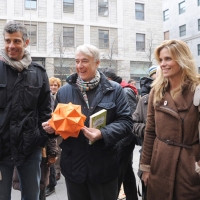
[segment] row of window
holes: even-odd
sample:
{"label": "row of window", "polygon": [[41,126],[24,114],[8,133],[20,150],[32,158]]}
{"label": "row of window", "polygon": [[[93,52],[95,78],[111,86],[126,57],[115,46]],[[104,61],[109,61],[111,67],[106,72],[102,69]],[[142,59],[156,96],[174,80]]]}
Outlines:
{"label": "row of window", "polygon": [[[186,34],[186,24],[185,24],[181,26],[179,26],[179,37],[185,36]],[[169,39],[169,31],[165,31],[167,32],[164,32],[164,39],[167,40]],[[200,31],[200,19],[198,19],[198,31]]]}
{"label": "row of window", "polygon": [[[107,0],[98,0],[98,15],[101,16],[107,17],[109,14],[109,1]],[[139,3],[135,3],[135,15],[137,20],[144,20],[144,4]],[[74,0],[63,0],[63,12],[66,13],[74,13]],[[25,0],[25,9],[37,9],[37,0]]]}
{"label": "row of window", "polygon": [[[108,0],[98,0],[98,8],[99,16],[108,16]],[[66,13],[74,13],[74,0],[63,0],[63,12]],[[37,9],[37,0],[25,0],[25,9]]]}
{"label": "row of window", "polygon": [[[184,13],[186,10],[185,5],[185,1],[183,1],[178,4],[178,9],[179,15]],[[168,9],[164,11],[163,12],[163,21],[165,21],[169,20],[169,9]],[[198,1],[199,3],[199,0]]]}
{"label": "row of window", "polygon": [[[62,40],[63,47],[74,47],[75,45],[75,34],[74,27],[63,27],[63,33]],[[99,49],[105,49],[109,47],[109,30],[103,30],[99,29],[98,31]],[[30,45],[32,46],[36,46],[37,44],[37,25],[25,23],[25,25],[28,31],[30,38]],[[136,33],[136,50],[139,51],[145,51],[145,34],[142,34]]]}
{"label": "row of window", "polygon": [[[178,4],[178,9],[179,15],[185,13],[186,10],[185,1],[183,1]],[[168,9],[164,11],[163,12],[163,21],[165,21],[169,20],[169,9]],[[200,0],[197,0],[197,6],[200,6]]]}

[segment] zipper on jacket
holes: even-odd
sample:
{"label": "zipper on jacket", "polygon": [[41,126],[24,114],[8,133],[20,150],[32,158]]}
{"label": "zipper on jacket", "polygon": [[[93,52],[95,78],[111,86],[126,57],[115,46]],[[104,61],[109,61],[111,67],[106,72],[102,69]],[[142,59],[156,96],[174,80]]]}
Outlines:
{"label": "zipper on jacket", "polygon": [[[182,120],[179,115],[178,112],[171,108],[163,106],[160,106],[161,110],[163,109],[164,110],[169,111],[172,115],[177,117]],[[159,110],[159,109],[158,108],[158,110]]]}

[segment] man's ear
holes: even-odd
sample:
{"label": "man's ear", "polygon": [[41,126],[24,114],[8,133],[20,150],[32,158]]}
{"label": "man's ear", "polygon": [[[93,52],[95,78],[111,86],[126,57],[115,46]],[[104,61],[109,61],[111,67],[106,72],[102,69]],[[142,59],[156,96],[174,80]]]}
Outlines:
{"label": "man's ear", "polygon": [[25,48],[29,45],[30,41],[29,39],[26,39],[25,44]]}
{"label": "man's ear", "polygon": [[96,64],[96,68],[98,68],[100,64],[100,61],[97,61]]}

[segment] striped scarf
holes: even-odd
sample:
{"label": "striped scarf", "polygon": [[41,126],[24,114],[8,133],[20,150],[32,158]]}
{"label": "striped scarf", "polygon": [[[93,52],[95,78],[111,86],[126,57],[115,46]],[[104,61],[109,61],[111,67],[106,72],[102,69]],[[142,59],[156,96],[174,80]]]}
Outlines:
{"label": "striped scarf", "polygon": [[88,98],[86,92],[87,91],[88,91],[95,88],[99,84],[100,78],[100,74],[97,70],[96,72],[96,75],[95,76],[91,81],[85,82],[79,77],[77,79],[76,84],[80,90],[86,103],[88,108],[89,108],[89,103]]}

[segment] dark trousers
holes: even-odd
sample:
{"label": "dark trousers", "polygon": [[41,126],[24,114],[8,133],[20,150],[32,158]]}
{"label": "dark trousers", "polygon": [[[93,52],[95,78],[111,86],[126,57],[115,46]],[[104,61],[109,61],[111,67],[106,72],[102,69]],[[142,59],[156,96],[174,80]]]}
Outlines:
{"label": "dark trousers", "polygon": [[45,190],[46,192],[46,187],[42,188],[44,189],[40,189],[40,191],[39,200],[46,200],[46,194]]}
{"label": "dark trousers", "polygon": [[56,177],[56,173],[55,166],[53,165],[51,165],[50,168],[49,183],[48,187],[55,187],[57,184]]}
{"label": "dark trousers", "polygon": [[118,193],[119,193],[121,186],[122,182],[123,183],[125,195],[126,195],[126,200],[138,200],[137,191],[136,181],[134,173],[132,166],[133,151],[135,146],[135,142],[134,140],[128,145],[121,148],[123,148],[120,154],[120,165],[119,169],[118,186]]}
{"label": "dark trousers", "polygon": [[73,182],[66,178],[65,179],[67,188],[68,200],[117,200],[118,194],[118,188],[117,183],[118,185],[118,179],[116,178],[113,180],[109,182],[100,184],[93,184],[88,181],[86,181],[82,183],[77,183]]}

